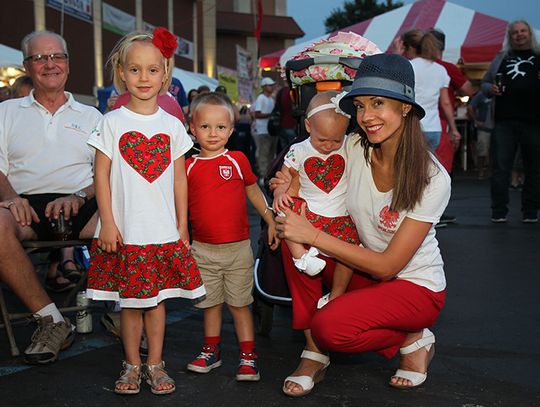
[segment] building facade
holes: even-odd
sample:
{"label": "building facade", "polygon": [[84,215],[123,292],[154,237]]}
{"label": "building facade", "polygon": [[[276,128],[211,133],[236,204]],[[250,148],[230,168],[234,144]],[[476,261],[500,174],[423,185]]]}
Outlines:
{"label": "building facade", "polygon": [[[304,34],[292,17],[286,16],[287,0],[76,0],[34,0],[5,2],[1,17],[0,32],[1,44],[20,50],[20,42],[25,35],[34,30],[46,29],[63,35],[68,44],[70,59],[70,77],[66,88],[78,95],[90,97],[95,95],[97,88],[108,85],[112,82],[106,62],[110,52],[120,37],[129,31],[151,29],[156,26],[165,26],[179,37],[180,46],[175,59],[175,66],[188,71],[197,72],[216,78],[219,66],[235,71],[237,67],[237,46],[249,52],[254,60],[260,55],[287,47]],[[260,41],[254,36],[258,25],[260,29]],[[260,6],[262,10],[262,18],[257,14]]]}

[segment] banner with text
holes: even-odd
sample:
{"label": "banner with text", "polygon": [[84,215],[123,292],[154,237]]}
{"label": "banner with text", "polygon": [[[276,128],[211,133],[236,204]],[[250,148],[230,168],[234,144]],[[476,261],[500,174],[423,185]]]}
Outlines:
{"label": "banner with text", "polygon": [[103,2],[102,4],[102,8],[103,28],[123,36],[130,32],[134,31],[136,27],[136,18],[128,13],[125,12],[108,4]]}
{"label": "banner with text", "polygon": [[69,15],[91,23],[93,21],[92,4],[92,0],[47,0],[47,6],[48,6]]}
{"label": "banner with text", "polygon": [[250,52],[246,49],[238,45],[236,46],[237,60],[238,91],[238,101],[243,104],[251,103],[253,99],[252,100],[253,83],[251,74],[252,70],[252,57]]}
{"label": "banner with text", "polygon": [[218,77],[219,85],[225,86],[227,94],[231,100],[235,102],[239,100],[238,89],[238,77],[237,72],[228,68],[217,66]]}

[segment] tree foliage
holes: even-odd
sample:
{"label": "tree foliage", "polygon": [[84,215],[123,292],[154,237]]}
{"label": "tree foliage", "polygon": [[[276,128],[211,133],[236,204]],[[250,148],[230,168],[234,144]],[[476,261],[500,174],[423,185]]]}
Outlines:
{"label": "tree foliage", "polygon": [[393,2],[393,0],[387,0],[383,3],[380,3],[376,0],[353,0],[351,1],[345,1],[342,8],[337,8],[333,10],[329,17],[326,18],[325,23],[326,32],[329,33],[336,31],[340,29],[363,21],[396,8],[400,7],[404,4],[401,2]]}

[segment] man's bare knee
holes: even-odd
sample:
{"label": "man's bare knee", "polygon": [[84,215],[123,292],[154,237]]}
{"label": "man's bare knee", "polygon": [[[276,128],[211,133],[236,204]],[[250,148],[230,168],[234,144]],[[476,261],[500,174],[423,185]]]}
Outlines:
{"label": "man's bare knee", "polygon": [[27,226],[22,227],[18,224],[13,216],[9,210],[0,209],[0,229],[2,232],[2,240],[5,242],[14,239],[19,241],[35,239],[35,234],[31,228]]}

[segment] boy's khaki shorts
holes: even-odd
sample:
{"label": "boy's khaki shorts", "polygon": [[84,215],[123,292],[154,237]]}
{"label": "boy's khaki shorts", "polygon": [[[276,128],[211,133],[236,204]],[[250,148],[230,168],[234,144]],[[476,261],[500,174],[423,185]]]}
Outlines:
{"label": "boy's khaki shorts", "polygon": [[252,292],[253,286],[253,267],[254,263],[250,240],[221,244],[211,244],[194,241],[191,246],[191,251],[197,263],[206,291],[206,295],[202,300],[195,303],[197,308],[207,308],[224,303],[237,307],[247,306],[253,302]]}

